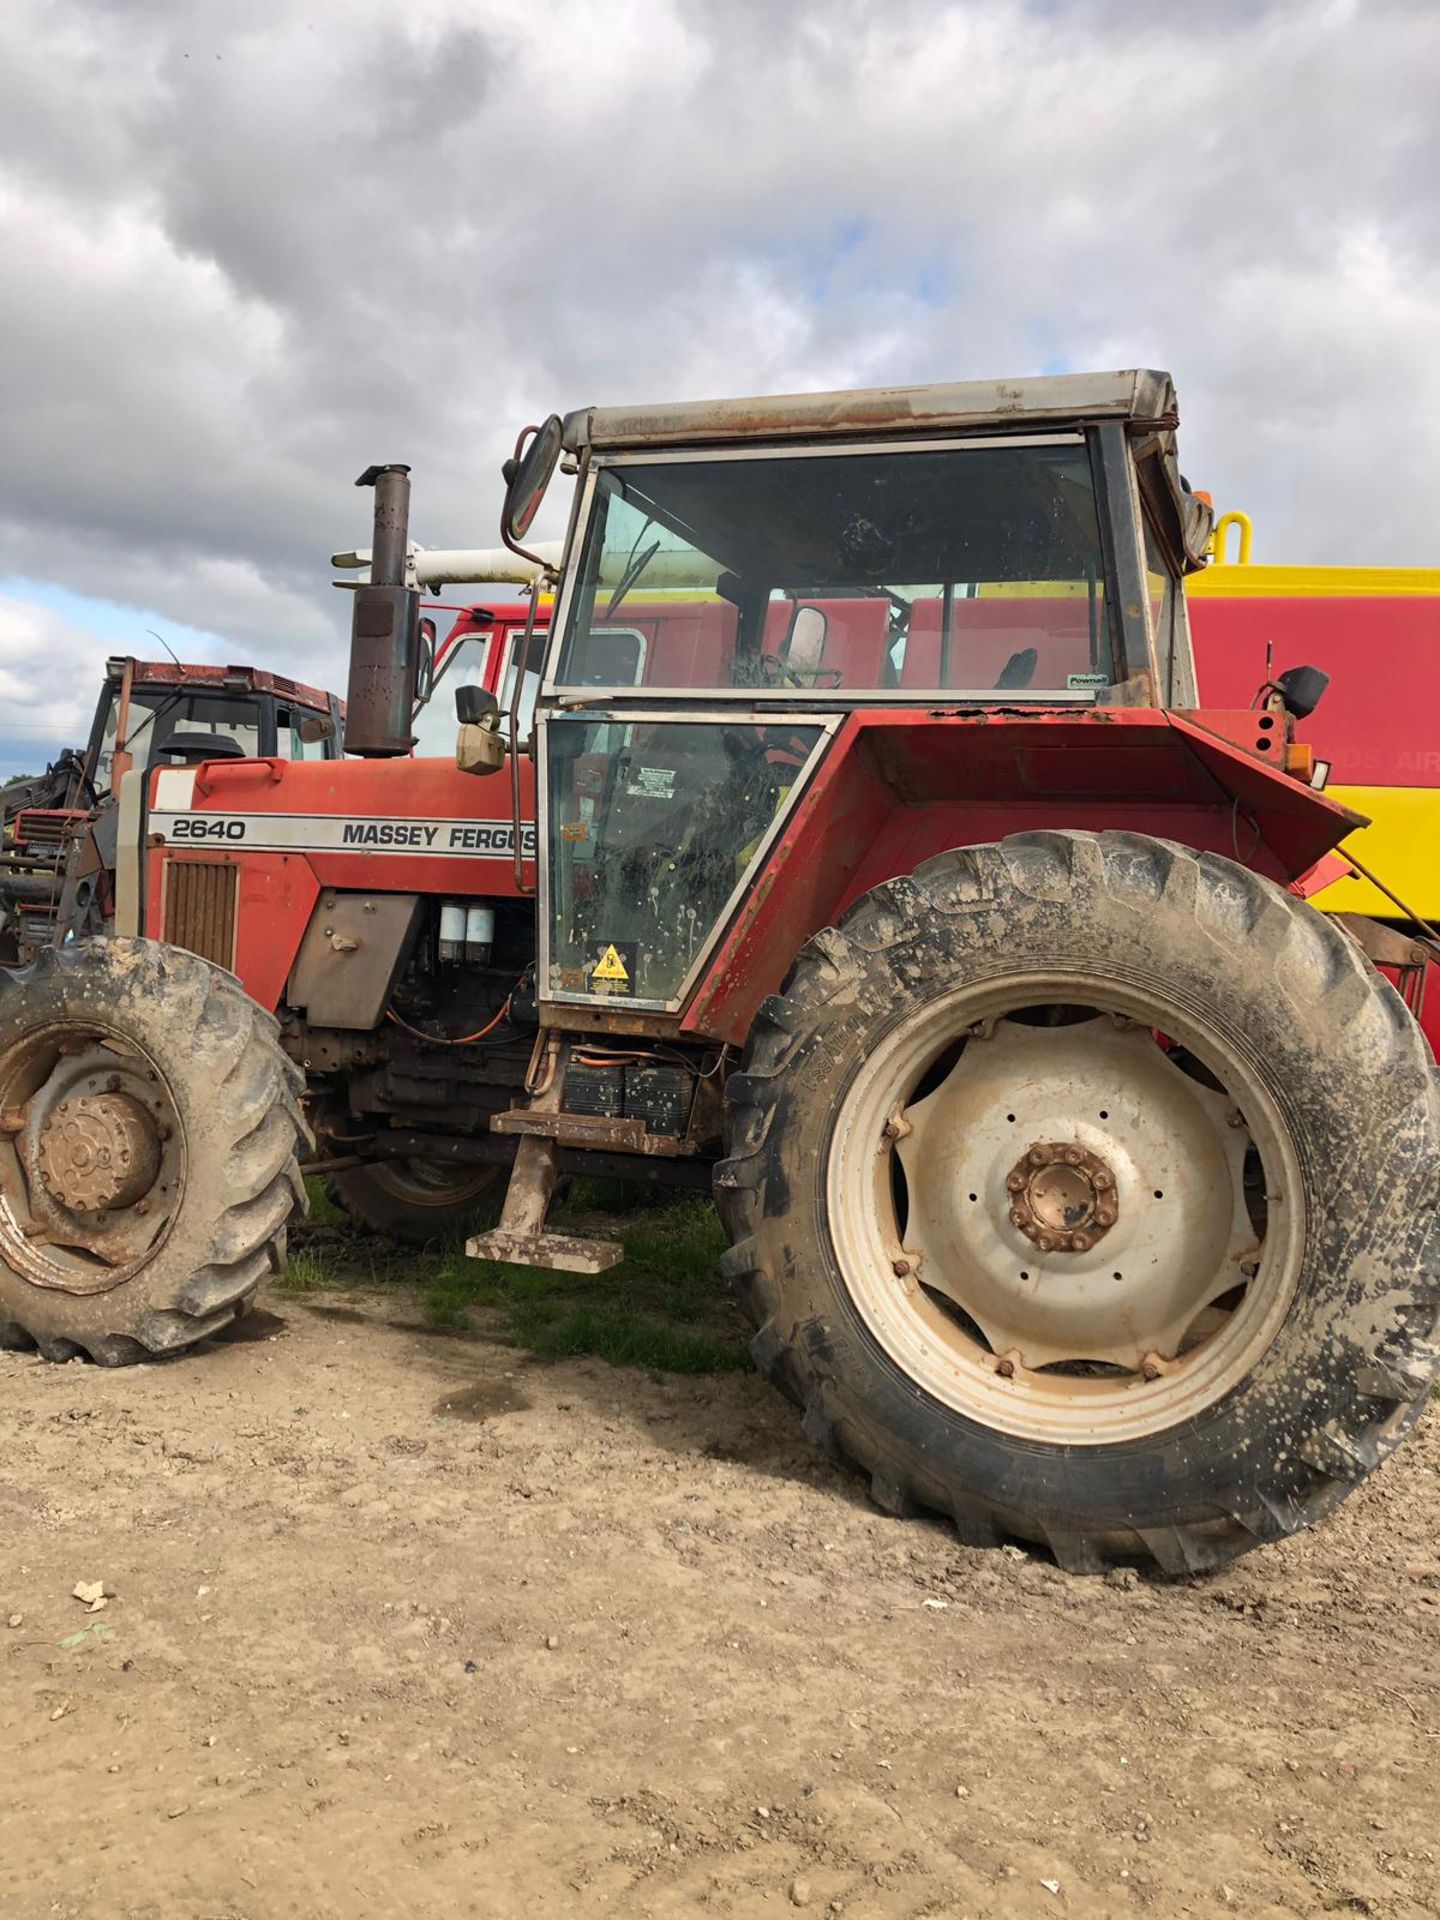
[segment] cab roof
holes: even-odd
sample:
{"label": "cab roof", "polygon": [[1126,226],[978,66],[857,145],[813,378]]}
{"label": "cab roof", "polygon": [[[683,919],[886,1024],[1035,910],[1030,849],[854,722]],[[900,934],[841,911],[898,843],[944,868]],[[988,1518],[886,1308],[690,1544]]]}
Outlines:
{"label": "cab roof", "polygon": [[1171,430],[1179,419],[1174,386],[1166,371],[1133,370],[678,403],[576,410],[564,418],[564,446],[573,453],[825,437],[858,437],[988,429],[1005,432],[1064,426],[1103,419],[1122,420],[1139,429]]}
{"label": "cab roof", "polygon": [[253,666],[200,664],[137,660],[127,656],[112,656],[107,662],[107,676],[118,683],[127,664],[132,667],[132,685],[209,691],[272,694],[295,705],[327,715],[331,696],[326,691]]}

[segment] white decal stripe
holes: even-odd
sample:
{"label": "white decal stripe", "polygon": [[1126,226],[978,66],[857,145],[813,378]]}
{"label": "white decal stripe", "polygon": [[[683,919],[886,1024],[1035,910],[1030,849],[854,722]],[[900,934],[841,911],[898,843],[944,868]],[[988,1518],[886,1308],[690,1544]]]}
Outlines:
{"label": "white decal stripe", "polygon": [[[250,814],[152,810],[149,828],[171,846],[227,847],[259,851],[319,851],[406,856],[473,857],[513,857],[513,824],[508,820],[410,818],[272,813]],[[522,853],[534,857],[535,826],[527,821],[522,828]]]}

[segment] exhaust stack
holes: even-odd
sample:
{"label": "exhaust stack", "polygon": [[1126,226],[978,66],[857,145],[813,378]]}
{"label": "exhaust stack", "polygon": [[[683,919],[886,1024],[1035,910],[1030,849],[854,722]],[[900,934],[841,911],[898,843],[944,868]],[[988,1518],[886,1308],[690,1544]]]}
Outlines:
{"label": "exhaust stack", "polygon": [[344,742],[345,752],[365,757],[394,757],[409,754],[414,742],[411,720],[416,693],[421,644],[418,591],[406,585],[410,483],[408,465],[394,464],[368,467],[355,484],[375,488],[370,584],[355,589]]}

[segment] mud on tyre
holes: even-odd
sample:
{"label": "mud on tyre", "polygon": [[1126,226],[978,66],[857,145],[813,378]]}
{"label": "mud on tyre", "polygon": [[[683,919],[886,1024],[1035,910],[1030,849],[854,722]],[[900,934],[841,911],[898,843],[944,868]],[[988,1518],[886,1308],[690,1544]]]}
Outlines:
{"label": "mud on tyre", "polygon": [[306,1203],[296,1155],[307,1137],[298,1104],[302,1078],[280,1050],[274,1019],[246,996],[234,979],[188,952],[143,940],[109,939],[70,944],[0,978],[0,1346],[31,1347],[58,1361],[83,1353],[104,1364],[124,1364],[185,1347],[232,1322],[265,1277],[284,1265],[287,1225]]}
{"label": "mud on tyre", "polygon": [[803,1407],[810,1437],[861,1464],[882,1507],[941,1509],[978,1545],[1009,1535],[1045,1543],[1076,1571],[1148,1555],[1172,1573],[1205,1568],[1315,1522],[1392,1450],[1422,1411],[1438,1366],[1440,1105],[1428,1047],[1398,997],[1338,927],[1276,886],[1227,860],[1139,835],[1042,832],[946,854],[869,894],[803,950],[782,993],[765,1004],[727,1095],[727,1155],[715,1183],[733,1245],[726,1261],[756,1324],[755,1358]]}

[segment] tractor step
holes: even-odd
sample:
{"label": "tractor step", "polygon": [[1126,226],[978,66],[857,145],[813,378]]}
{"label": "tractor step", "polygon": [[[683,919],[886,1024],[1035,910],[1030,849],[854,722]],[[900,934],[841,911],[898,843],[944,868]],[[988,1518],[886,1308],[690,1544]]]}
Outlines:
{"label": "tractor step", "polygon": [[559,1113],[565,1062],[562,1054],[555,1067],[549,1087],[528,1107],[500,1117],[540,1123],[521,1129],[500,1220],[495,1228],[466,1242],[468,1257],[541,1268],[592,1274],[608,1271],[624,1257],[624,1248],[617,1242],[548,1231],[546,1222],[558,1175],[559,1146],[554,1136],[556,1123],[568,1117]]}
{"label": "tractor step", "polygon": [[502,1226],[466,1241],[466,1252],[469,1257],[517,1265],[596,1275],[616,1265],[624,1256],[624,1248],[619,1242],[545,1231],[530,1233],[508,1231]]}

